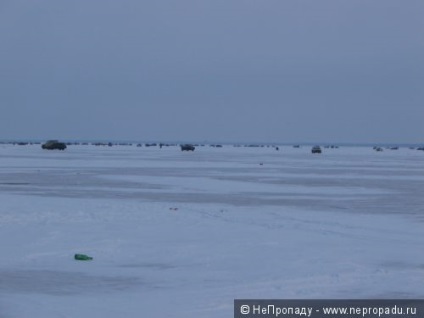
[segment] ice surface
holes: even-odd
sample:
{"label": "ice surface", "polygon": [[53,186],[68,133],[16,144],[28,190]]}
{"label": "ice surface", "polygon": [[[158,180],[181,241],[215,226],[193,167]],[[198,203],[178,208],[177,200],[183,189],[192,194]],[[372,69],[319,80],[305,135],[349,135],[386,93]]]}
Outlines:
{"label": "ice surface", "polygon": [[[234,298],[424,298],[424,198],[424,153],[408,149],[378,153],[369,148],[325,149],[322,155],[312,155],[309,148],[280,147],[278,152],[271,148],[198,147],[194,153],[181,152],[177,147],[161,148],[71,146],[64,152],[44,151],[38,146],[0,145],[0,317],[220,317],[232,317]],[[95,257],[90,263],[73,260],[74,253],[83,253]]]}

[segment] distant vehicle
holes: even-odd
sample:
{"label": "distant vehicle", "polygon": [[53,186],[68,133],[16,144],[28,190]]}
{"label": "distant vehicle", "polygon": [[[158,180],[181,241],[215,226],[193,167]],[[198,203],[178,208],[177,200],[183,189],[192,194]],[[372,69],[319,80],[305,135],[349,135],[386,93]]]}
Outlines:
{"label": "distant vehicle", "polygon": [[374,150],[378,152],[382,152],[384,150],[382,149],[384,148],[378,147],[377,146],[373,148]]}
{"label": "distant vehicle", "polygon": [[180,145],[181,149],[181,151],[193,151],[195,150],[195,146],[191,144],[182,144],[184,145]]}
{"label": "distant vehicle", "polygon": [[312,147],[311,151],[313,154],[318,153],[318,154],[322,153],[322,151],[320,147],[319,146],[316,146]]}
{"label": "distant vehicle", "polygon": [[59,140],[50,140],[45,143],[41,145],[42,149],[51,150],[55,150],[55,149],[59,150],[63,150],[67,148],[66,144],[58,141]]}

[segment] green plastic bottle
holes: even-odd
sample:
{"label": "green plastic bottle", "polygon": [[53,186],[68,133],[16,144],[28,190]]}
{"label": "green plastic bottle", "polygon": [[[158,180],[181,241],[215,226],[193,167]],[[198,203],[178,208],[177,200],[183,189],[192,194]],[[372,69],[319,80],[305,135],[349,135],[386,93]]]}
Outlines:
{"label": "green plastic bottle", "polygon": [[93,260],[93,257],[87,256],[89,255],[81,254],[75,254],[74,257],[75,260],[86,261]]}

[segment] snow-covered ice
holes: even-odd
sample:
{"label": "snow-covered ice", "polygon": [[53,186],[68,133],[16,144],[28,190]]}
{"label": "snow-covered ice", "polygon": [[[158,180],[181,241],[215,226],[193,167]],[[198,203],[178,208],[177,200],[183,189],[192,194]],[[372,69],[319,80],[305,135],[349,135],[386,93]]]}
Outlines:
{"label": "snow-covered ice", "polygon": [[[44,151],[38,145],[26,146],[0,145],[0,317],[206,317],[215,318],[232,316],[234,298],[424,298],[424,152],[404,148],[378,153],[369,148],[351,147],[327,149],[320,155],[312,155],[309,148],[280,147],[280,151],[270,148],[201,147],[190,153],[182,152],[176,147],[160,148],[71,146],[65,151]],[[94,257],[92,262],[78,262],[73,259],[74,253],[84,253]]]}

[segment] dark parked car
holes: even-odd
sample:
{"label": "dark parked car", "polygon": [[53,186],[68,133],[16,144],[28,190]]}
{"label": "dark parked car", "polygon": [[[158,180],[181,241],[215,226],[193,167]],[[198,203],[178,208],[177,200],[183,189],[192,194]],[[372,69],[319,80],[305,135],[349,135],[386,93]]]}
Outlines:
{"label": "dark parked car", "polygon": [[59,150],[63,150],[67,148],[66,144],[58,141],[56,140],[50,140],[45,143],[41,145],[42,149],[53,150],[57,149]]}
{"label": "dark parked car", "polygon": [[312,147],[311,151],[313,154],[318,153],[318,154],[322,153],[322,151],[320,147],[319,146],[316,146]]}
{"label": "dark parked car", "polygon": [[184,145],[180,145],[181,149],[181,151],[193,151],[195,150],[195,146],[190,144],[182,144]]}

